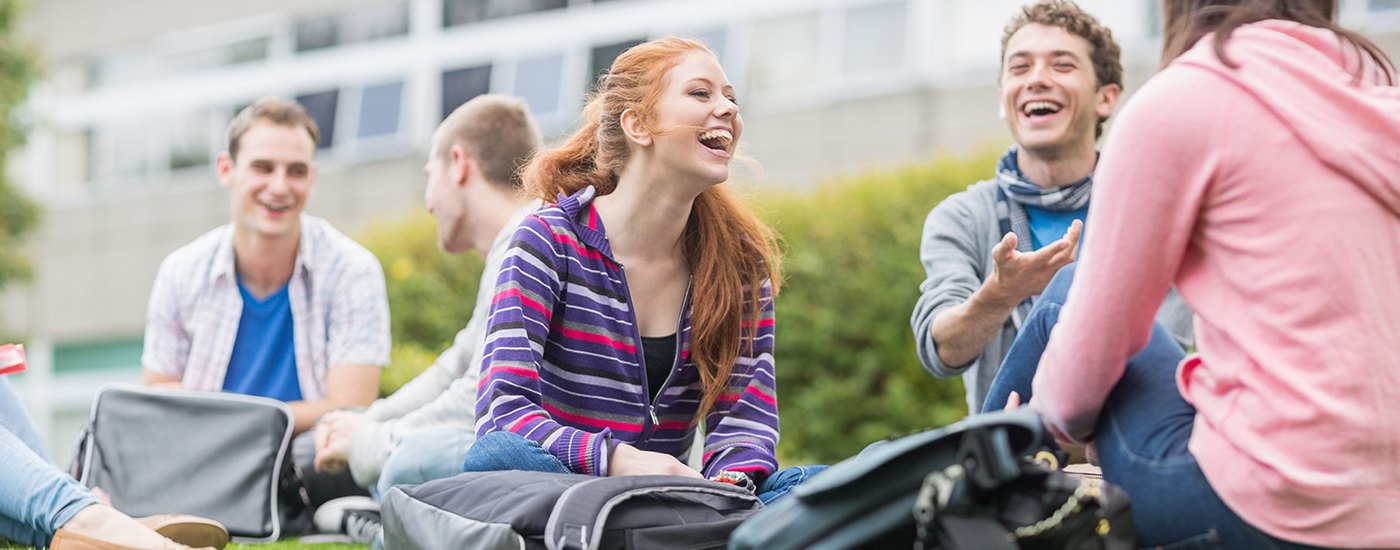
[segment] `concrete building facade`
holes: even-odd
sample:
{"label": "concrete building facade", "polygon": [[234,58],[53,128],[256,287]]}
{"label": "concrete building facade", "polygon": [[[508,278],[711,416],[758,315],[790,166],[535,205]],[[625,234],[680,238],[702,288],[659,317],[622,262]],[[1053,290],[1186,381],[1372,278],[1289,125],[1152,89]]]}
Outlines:
{"label": "concrete building facade", "polygon": [[[321,176],[308,209],[353,235],[376,219],[393,219],[422,208],[422,166],[433,128],[451,108],[479,93],[497,92],[524,96],[549,136],[557,137],[570,130],[595,76],[623,49],[647,38],[675,34],[697,37],[715,49],[739,90],[746,123],[743,150],[763,167],[738,178],[751,185],[804,187],[828,178],[1007,143],[1005,127],[997,117],[996,81],[1001,30],[1022,0],[246,0],[215,2],[48,0],[32,4],[24,28],[45,54],[46,79],[35,89],[29,109],[33,125],[26,148],[15,156],[13,177],[45,206],[44,224],[32,240],[35,281],[0,294],[0,333],[28,338],[32,372],[14,378],[57,456],[63,456],[100,383],[137,380],[146,302],[158,263],[172,250],[228,219],[228,194],[217,184],[212,167],[228,120],[242,106],[266,94],[298,98],[322,126]],[[1129,93],[1152,73],[1160,46],[1160,0],[1081,0],[1082,5],[1111,27],[1124,48]],[[1344,23],[1364,30],[1393,55],[1400,53],[1400,0],[1342,0]]]}

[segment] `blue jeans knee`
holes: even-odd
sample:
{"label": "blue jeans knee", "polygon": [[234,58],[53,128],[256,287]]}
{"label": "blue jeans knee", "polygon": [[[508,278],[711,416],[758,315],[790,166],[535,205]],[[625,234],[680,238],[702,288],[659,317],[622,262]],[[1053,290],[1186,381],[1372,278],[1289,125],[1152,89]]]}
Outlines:
{"label": "blue jeans knee", "polygon": [[489,433],[479,438],[467,452],[462,464],[462,472],[474,472],[516,470],[558,473],[570,473],[569,469],[556,457],[532,440],[511,432],[498,431]]}
{"label": "blue jeans knee", "polygon": [[459,474],[462,463],[476,438],[470,427],[441,427],[412,432],[402,438],[391,452],[383,467],[377,485],[379,495],[385,494],[392,486],[418,484]]}
{"label": "blue jeans knee", "polygon": [[779,470],[765,479],[756,494],[765,505],[769,504],[789,493],[792,489],[828,468],[826,465],[809,465],[805,466],[793,466]]}

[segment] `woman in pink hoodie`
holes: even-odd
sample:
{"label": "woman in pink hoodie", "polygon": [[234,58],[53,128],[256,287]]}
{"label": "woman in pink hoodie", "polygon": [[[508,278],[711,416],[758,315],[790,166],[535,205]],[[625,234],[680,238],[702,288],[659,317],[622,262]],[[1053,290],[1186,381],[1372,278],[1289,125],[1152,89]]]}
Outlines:
{"label": "woman in pink hoodie", "polygon": [[[1096,443],[1106,477],[1130,492],[1140,542],[1148,546],[1190,541],[1229,548],[1400,547],[1400,96],[1392,63],[1370,41],[1336,27],[1334,0],[1165,0],[1165,68],[1128,102],[1104,148],[1082,261],[1033,383],[1034,406],[1060,440]],[[1198,353],[1177,362],[1127,361],[1147,345],[1155,311],[1173,282],[1194,311]]]}

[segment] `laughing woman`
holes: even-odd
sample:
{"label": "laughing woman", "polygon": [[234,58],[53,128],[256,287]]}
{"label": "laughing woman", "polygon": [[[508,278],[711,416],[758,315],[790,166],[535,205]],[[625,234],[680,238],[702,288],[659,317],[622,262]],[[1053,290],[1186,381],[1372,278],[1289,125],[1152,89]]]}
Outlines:
{"label": "laughing woman", "polygon": [[[543,154],[524,169],[525,184],[546,201],[559,201],[528,218],[517,230],[502,268],[490,317],[477,404],[479,439],[465,460],[465,471],[519,469],[607,476],[665,474],[704,477],[748,487],[768,503],[817,470],[800,467],[777,471],[778,416],[774,372],[774,298],[779,278],[779,257],[773,234],[724,184],[743,126],[733,89],[713,53],[696,41],[669,37],[638,45],[619,56],[586,108],[584,125],[561,148]],[[701,472],[683,463],[700,428],[705,435]]]}

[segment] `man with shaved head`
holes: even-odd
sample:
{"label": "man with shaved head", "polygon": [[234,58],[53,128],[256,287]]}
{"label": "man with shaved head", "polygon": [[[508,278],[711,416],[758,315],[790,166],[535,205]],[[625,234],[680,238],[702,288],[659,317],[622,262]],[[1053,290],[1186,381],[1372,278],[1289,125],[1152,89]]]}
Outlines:
{"label": "man with shaved head", "polygon": [[337,470],[348,466],[356,482],[380,496],[396,484],[415,484],[460,473],[465,454],[475,439],[474,407],[486,318],[499,267],[513,229],[530,213],[539,208],[540,201],[525,199],[518,171],[541,144],[540,133],[523,100],[497,95],[482,95],[457,108],[437,129],[425,168],[427,209],[437,220],[439,246],[449,254],[475,250],[486,256],[473,316],[451,345],[430,367],[391,396],[377,401],[364,413],[340,411],[326,415],[318,427],[316,468]]}

